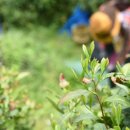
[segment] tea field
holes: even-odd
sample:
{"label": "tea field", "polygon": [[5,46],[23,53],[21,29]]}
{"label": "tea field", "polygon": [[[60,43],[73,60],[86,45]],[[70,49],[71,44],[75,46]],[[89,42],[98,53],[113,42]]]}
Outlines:
{"label": "tea field", "polygon": [[[4,31],[0,34],[0,55],[1,65],[5,67],[14,71],[23,72],[28,72],[29,74],[21,83],[25,86],[21,91],[25,91],[31,100],[39,107],[35,110],[31,119],[34,120],[34,130],[47,130],[51,129],[49,120],[51,113],[58,113],[53,115],[60,114],[53,108],[52,104],[48,101],[48,97],[55,101],[56,95],[61,95],[62,91],[59,87],[59,77],[60,73],[64,73],[67,79],[71,82],[71,86],[75,85],[73,82],[74,77],[71,71],[71,67],[76,65],[76,64],[80,58],[81,54],[81,45],[75,44],[67,34],[61,34],[53,28],[47,28],[40,26],[36,27],[33,27],[29,29],[23,29],[25,28],[20,29],[12,28],[8,30]],[[22,86],[18,86],[19,88]]]}

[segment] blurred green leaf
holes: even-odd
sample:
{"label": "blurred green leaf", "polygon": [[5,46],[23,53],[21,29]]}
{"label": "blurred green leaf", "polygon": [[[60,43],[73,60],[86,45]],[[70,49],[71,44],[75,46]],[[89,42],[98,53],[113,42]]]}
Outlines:
{"label": "blurred green leaf", "polygon": [[77,90],[70,92],[64,96],[60,99],[59,103],[61,103],[61,104],[70,100],[77,98],[81,96],[87,96],[89,92],[86,90],[81,89]]}
{"label": "blurred green leaf", "polygon": [[100,123],[96,123],[94,126],[94,130],[107,130],[104,124]]}
{"label": "blurred green leaf", "polygon": [[116,67],[119,73],[120,71],[123,75],[123,71],[121,66],[118,61]]}
{"label": "blurred green leaf", "polygon": [[114,130],[120,130],[122,129],[118,126],[114,126]]}
{"label": "blurred green leaf", "polygon": [[19,116],[19,111],[20,110],[16,109],[12,111],[11,111],[9,115],[10,117]]}
{"label": "blurred green leaf", "polygon": [[121,115],[122,117],[122,109],[120,104],[119,104],[115,106],[115,104],[112,104],[112,113],[111,118],[113,122],[113,124],[119,126],[121,122],[122,118]]}
{"label": "blurred green leaf", "polygon": [[71,69],[76,79],[80,79],[79,78],[74,69]]}
{"label": "blurred green leaf", "polygon": [[95,46],[94,42],[93,40],[90,44],[89,51],[90,56],[91,56],[94,50]]}
{"label": "blurred green leaf", "polygon": [[101,61],[101,72],[103,73],[108,65],[109,63],[108,57],[107,59],[103,58]]}
{"label": "blurred green leaf", "polygon": [[125,106],[130,106],[130,103],[124,98],[118,95],[115,95],[111,96],[105,99],[107,100],[103,100],[106,102],[115,103],[121,104]]}
{"label": "blurred green leaf", "polygon": [[130,63],[125,64],[122,68],[122,71],[125,76],[130,77],[130,70],[129,72],[130,68]]}
{"label": "blurred green leaf", "polygon": [[74,122],[78,122],[86,120],[94,120],[95,118],[94,114],[92,113],[81,113],[79,116],[75,117],[75,118]]}
{"label": "blurred green leaf", "polygon": [[128,95],[130,91],[128,87],[122,84],[116,82],[115,84],[122,89],[123,89]]}
{"label": "blurred green leaf", "polygon": [[130,130],[127,126],[125,130]]}
{"label": "blurred green leaf", "polygon": [[110,73],[105,73],[103,76],[103,80],[107,79],[108,78],[113,76],[114,74],[114,72]]}
{"label": "blurred green leaf", "polygon": [[29,76],[29,72],[21,72],[19,75],[18,73],[17,80],[20,80],[28,76]]}
{"label": "blurred green leaf", "polygon": [[82,47],[84,54],[86,57],[86,58],[90,59],[90,56],[87,49],[85,45],[82,46]]}
{"label": "blurred green leaf", "polygon": [[49,101],[53,106],[56,110],[63,114],[64,112],[57,106],[59,105],[55,103],[52,99],[48,98],[47,98]]}
{"label": "blurred green leaf", "polygon": [[94,69],[95,71],[95,67],[98,67],[96,69],[100,69],[99,68],[99,67],[97,59],[93,59],[91,62],[91,68],[93,71]]}
{"label": "blurred green leaf", "polygon": [[100,69],[100,65],[97,61],[97,63],[94,69],[94,73],[97,73]]}

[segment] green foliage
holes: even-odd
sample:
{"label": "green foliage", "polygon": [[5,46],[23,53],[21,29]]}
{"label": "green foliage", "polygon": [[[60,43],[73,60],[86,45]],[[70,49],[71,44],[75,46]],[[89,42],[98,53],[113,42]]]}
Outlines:
{"label": "green foliage", "polygon": [[34,111],[35,104],[34,102],[30,100],[25,89],[25,85],[24,87],[20,82],[23,78],[27,76],[29,74],[26,72],[17,73],[14,69],[8,69],[2,66],[0,68],[0,129],[3,130],[17,130],[31,130],[33,127],[34,120],[30,120],[32,115],[33,109]]}
{"label": "green foliage", "polygon": [[[54,121],[56,122],[53,124],[53,129],[56,130],[56,126],[60,129],[66,129],[71,130],[75,129],[88,130],[121,130],[128,129],[129,125],[129,117],[125,117],[128,113],[130,106],[130,99],[129,101],[130,95],[130,90],[127,85],[119,81],[126,81],[127,75],[124,74],[124,73],[126,69],[122,68],[118,63],[117,66],[118,72],[113,73],[109,73],[107,72],[107,68],[109,64],[109,60],[107,58],[103,58],[100,63],[97,59],[92,59],[91,56],[94,49],[94,43],[92,42],[88,48],[84,44],[83,47],[83,55],[81,59],[82,69],[81,75],[79,76],[77,75],[75,71],[73,71],[74,74],[79,83],[81,83],[83,87],[77,90],[71,91],[67,87],[67,93],[65,90],[65,95],[60,98],[58,106],[62,111],[62,115],[59,120],[61,121],[59,122]],[[119,84],[123,86],[124,87],[116,87],[113,89],[110,88],[108,81],[104,81],[109,78],[113,78],[112,79],[113,82],[118,85]],[[53,117],[52,121],[56,120]],[[121,80],[117,80],[117,78],[119,79]],[[123,78],[122,80],[120,79]]]}
{"label": "green foliage", "polygon": [[[74,88],[80,86],[75,84],[75,82],[74,77],[70,70],[67,63],[69,62],[73,63],[73,61],[77,63],[77,58],[79,59],[80,58],[81,50],[77,45],[73,43],[71,39],[65,35],[57,35],[57,34],[53,28],[45,28],[41,26],[32,26],[34,27],[29,30],[24,28],[25,29],[19,29],[21,30],[12,28],[9,30],[5,31],[3,35],[1,35],[0,40],[0,63],[9,68],[14,68],[20,72],[27,71],[30,75],[21,82],[24,84],[26,90],[28,91],[28,95],[31,99],[37,103],[40,108],[35,110],[33,117],[31,117],[31,120],[35,120],[36,122],[34,125],[32,130],[42,130],[40,129],[50,130],[49,115],[49,114],[54,112],[57,117],[59,114],[51,105],[49,101],[48,101],[46,97],[49,97],[54,102],[51,104],[56,104],[57,106],[57,99],[53,97],[55,96],[53,95],[59,96],[59,94],[63,93],[57,86],[57,81],[60,73],[63,72],[67,77],[68,78],[71,85],[74,84]],[[65,63],[62,66],[61,63]]]}
{"label": "green foliage", "polygon": [[76,3],[72,1],[71,3],[69,0],[64,1],[60,0],[53,0],[55,1],[49,0],[1,0],[0,3],[0,14],[3,19],[5,23],[5,26],[7,26],[10,24],[16,25],[19,26],[30,26],[30,24],[34,23],[51,24],[55,22],[58,24],[63,24],[69,14],[71,13],[72,9]]}
{"label": "green foliage", "polygon": [[79,0],[81,3],[82,7],[86,9],[87,10],[92,13],[96,11],[102,3],[107,2],[104,0]]}
{"label": "green foliage", "polygon": [[11,25],[20,26],[26,27],[24,26],[30,26],[33,24],[31,23],[39,24],[39,23],[43,25],[43,24],[48,25],[53,24],[60,25],[64,23],[66,23],[65,22],[72,12],[75,6],[78,4],[85,8],[91,12],[95,11],[104,0],[96,1],[98,0],[78,0],[72,1],[68,0],[62,1],[64,0],[0,0],[0,16],[3,20],[5,28]]}

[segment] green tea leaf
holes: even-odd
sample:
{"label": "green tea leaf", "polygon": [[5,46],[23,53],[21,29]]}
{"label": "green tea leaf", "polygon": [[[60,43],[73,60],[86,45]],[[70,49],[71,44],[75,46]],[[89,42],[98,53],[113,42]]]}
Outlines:
{"label": "green tea leaf", "polygon": [[94,58],[91,62],[91,69],[94,70],[96,66],[98,63],[99,62],[95,59]]}
{"label": "green tea leaf", "polygon": [[113,124],[117,125],[118,127],[120,125],[121,121],[121,119],[122,109],[120,104],[117,105],[119,106],[115,106],[115,104],[113,104],[112,107],[112,114],[111,118],[113,122]]}
{"label": "green tea leaf", "polygon": [[18,115],[19,114],[19,110],[17,109],[14,110],[10,112],[10,117],[13,117]]}
{"label": "green tea leaf", "polygon": [[121,65],[119,63],[118,61],[116,66],[117,70],[123,74],[123,71]]}
{"label": "green tea leaf", "polygon": [[100,123],[98,123],[94,125],[94,130],[107,130],[104,124]]}
{"label": "green tea leaf", "polygon": [[128,77],[129,76],[130,78],[130,70],[129,72],[130,68],[130,63],[125,64],[122,68],[123,74]]}
{"label": "green tea leaf", "polygon": [[115,74],[113,73],[105,73],[103,76],[102,80],[103,78],[103,80],[113,76]]}
{"label": "green tea leaf", "polygon": [[104,72],[109,63],[108,57],[107,59],[103,58],[101,61],[101,68],[102,74]]}
{"label": "green tea leaf", "polygon": [[93,120],[93,121],[98,119],[98,117],[93,113],[95,112],[91,111],[91,109],[89,107],[81,106],[77,109],[79,112],[80,113],[76,116],[74,121],[77,122],[84,121],[82,120],[88,121]]}
{"label": "green tea leaf", "polygon": [[87,59],[83,60],[82,60],[81,64],[82,62],[82,67],[85,72],[88,72],[88,69],[89,59],[85,58]]}
{"label": "green tea leaf", "polygon": [[76,73],[74,69],[71,69],[76,79],[79,79],[77,74]]}
{"label": "green tea leaf", "polygon": [[31,73],[27,72],[21,72],[17,77],[17,78],[15,79],[20,80],[26,77]]}
{"label": "green tea leaf", "polygon": [[125,130],[130,130],[127,126]]}
{"label": "green tea leaf", "polygon": [[48,100],[52,105],[55,109],[61,113],[64,113],[53,100],[47,97]]}
{"label": "green tea leaf", "polygon": [[59,125],[55,125],[55,130],[61,130]]}
{"label": "green tea leaf", "polygon": [[130,104],[127,100],[126,102],[126,98],[125,100],[124,98],[117,95],[113,95],[115,96],[111,96],[107,98],[106,98],[105,102],[116,103],[122,104],[122,105],[126,106],[130,106]]}
{"label": "green tea leaf", "polygon": [[101,64],[97,63],[94,69],[94,73],[97,73],[100,69],[100,65]]}
{"label": "green tea leaf", "polygon": [[127,86],[124,85],[116,82],[115,84],[122,89],[128,94],[130,92]]}
{"label": "green tea leaf", "polygon": [[75,118],[74,122],[79,122],[85,120],[94,120],[95,118],[94,114],[92,113],[93,114],[89,113],[81,113],[80,115]]}
{"label": "green tea leaf", "polygon": [[90,44],[89,50],[90,56],[91,56],[94,50],[95,46],[94,41],[93,40]]}
{"label": "green tea leaf", "polygon": [[61,103],[61,104],[70,100],[77,98],[81,96],[85,96],[88,95],[88,91],[86,90],[80,89],[78,90],[77,90],[70,92],[64,96],[60,99],[59,103]]}
{"label": "green tea leaf", "polygon": [[114,130],[120,130],[122,129],[118,126],[114,126]]}
{"label": "green tea leaf", "polygon": [[90,58],[88,51],[85,45],[83,45],[82,48],[84,53],[86,57],[86,58]]}

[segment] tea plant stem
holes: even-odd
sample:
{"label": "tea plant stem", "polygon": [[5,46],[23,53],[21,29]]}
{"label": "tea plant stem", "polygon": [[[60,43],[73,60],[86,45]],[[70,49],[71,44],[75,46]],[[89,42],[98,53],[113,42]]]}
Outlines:
{"label": "tea plant stem", "polygon": [[93,84],[94,82],[96,96],[99,103],[102,115],[106,129],[108,130],[108,128],[105,118],[105,116],[102,104],[101,100],[98,94],[97,93],[98,89],[97,91],[97,85],[93,79]]}
{"label": "tea plant stem", "polygon": [[105,120],[105,116],[104,112],[100,98],[97,94],[96,96],[99,103],[102,114],[102,115],[106,129],[108,130],[108,128],[107,124]]}

